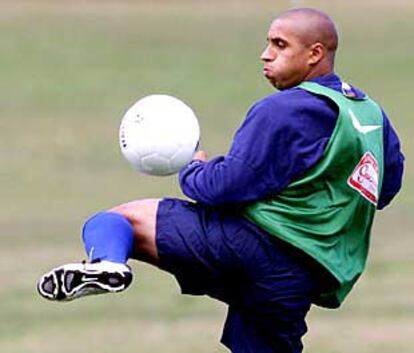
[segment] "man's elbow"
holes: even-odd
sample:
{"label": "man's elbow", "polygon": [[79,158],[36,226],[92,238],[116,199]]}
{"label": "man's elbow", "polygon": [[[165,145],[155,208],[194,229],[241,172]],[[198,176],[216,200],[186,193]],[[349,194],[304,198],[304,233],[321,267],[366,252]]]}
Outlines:
{"label": "man's elbow", "polygon": [[399,192],[401,188],[401,183],[396,190],[392,192],[382,193],[377,205],[377,210],[382,210],[391,204],[391,203],[397,195]]}

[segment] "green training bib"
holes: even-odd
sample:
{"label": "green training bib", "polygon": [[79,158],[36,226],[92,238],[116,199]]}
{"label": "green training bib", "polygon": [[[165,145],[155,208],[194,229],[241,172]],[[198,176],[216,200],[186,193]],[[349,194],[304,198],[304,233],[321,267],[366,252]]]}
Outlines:
{"label": "green training bib", "polygon": [[364,269],[367,257],[370,239],[370,234],[383,177],[383,116],[380,106],[369,98],[357,99],[312,82],[303,82],[298,87],[314,94],[324,96],[332,100],[339,108],[338,118],[332,135],[319,162],[298,179],[292,182],[280,192],[267,199],[256,202],[246,207],[243,212],[248,219],[271,234],[300,249],[312,257],[329,271],[337,280],[338,286],[327,290],[317,299],[316,304],[327,307],[338,307],[352,288]]}

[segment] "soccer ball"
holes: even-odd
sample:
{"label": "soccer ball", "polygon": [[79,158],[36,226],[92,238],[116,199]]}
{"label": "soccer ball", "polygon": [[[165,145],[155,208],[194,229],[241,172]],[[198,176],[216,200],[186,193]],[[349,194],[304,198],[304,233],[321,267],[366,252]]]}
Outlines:
{"label": "soccer ball", "polygon": [[174,174],[191,161],[198,146],[200,131],[198,121],[192,109],[180,100],[172,96],[166,95],[150,95],[139,100],[131,106],[123,116],[119,132],[119,140],[122,153],[133,168],[142,173],[161,176]]}

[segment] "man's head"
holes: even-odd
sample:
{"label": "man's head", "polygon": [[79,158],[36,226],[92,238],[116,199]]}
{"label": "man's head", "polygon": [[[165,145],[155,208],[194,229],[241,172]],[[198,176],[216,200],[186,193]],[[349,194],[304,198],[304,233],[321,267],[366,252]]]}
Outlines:
{"label": "man's head", "polygon": [[295,86],[301,82],[321,75],[325,75],[333,72],[335,54],[338,44],[338,38],[335,26],[329,16],[319,10],[307,8],[299,8],[286,11],[276,18],[272,23],[269,30],[267,38],[268,44],[261,55],[261,59],[264,63],[263,73],[273,86],[282,90]]}

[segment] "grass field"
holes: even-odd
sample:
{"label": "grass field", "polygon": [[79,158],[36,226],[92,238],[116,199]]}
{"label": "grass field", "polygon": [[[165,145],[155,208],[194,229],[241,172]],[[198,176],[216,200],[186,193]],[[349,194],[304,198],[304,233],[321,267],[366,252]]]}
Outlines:
{"label": "grass field", "polygon": [[343,307],[335,312],[313,308],[309,318],[310,331],[306,337],[306,352],[331,353],[410,353],[414,351],[413,217],[414,193],[412,94],[412,80],[414,76],[414,4],[409,0],[287,1],[98,1],[0,1],[0,155],[1,159],[0,270],[0,353],[32,353],[227,352],[218,342],[226,307],[209,299],[181,296],[172,277],[148,266],[135,263],[136,282],[130,290],[118,296],[97,297],[61,305],[43,301],[35,292],[36,281],[43,272],[58,264],[84,258],[78,234],[83,219],[95,211],[135,198],[181,195],[174,178],[155,178],[139,176],[130,169],[118,151],[117,130],[122,113],[137,97],[158,92],[174,94],[192,105],[200,118],[203,147],[212,155],[225,152],[233,134],[251,103],[272,91],[260,74],[261,68],[258,56],[263,47],[268,25],[272,17],[293,4],[320,7],[333,15],[341,34],[341,48],[338,54],[337,71],[346,79],[364,89],[383,104],[400,134],[407,159],[404,190],[390,209],[380,213],[372,236],[372,249],[367,272]]}

